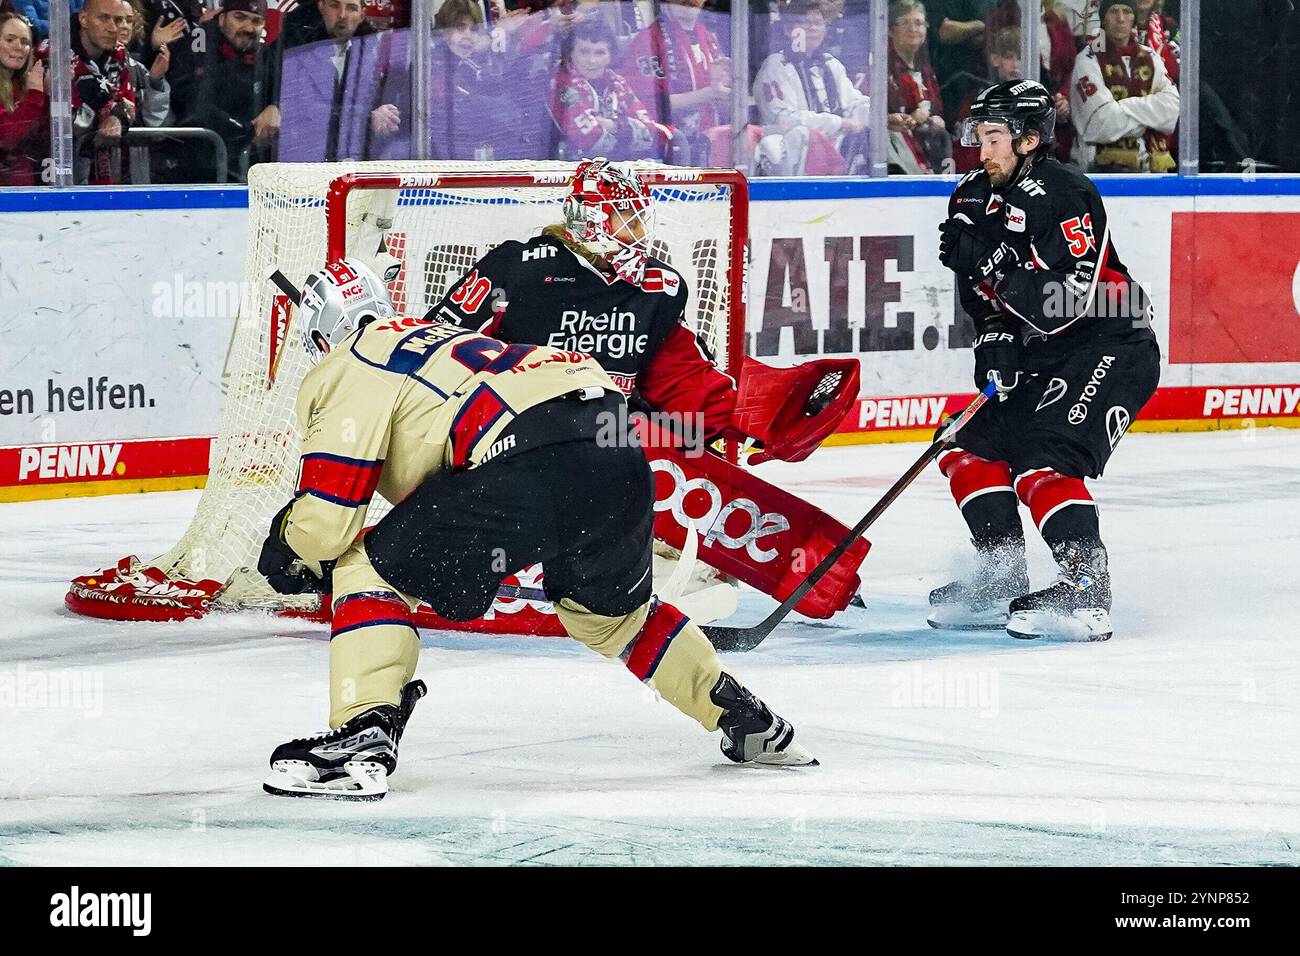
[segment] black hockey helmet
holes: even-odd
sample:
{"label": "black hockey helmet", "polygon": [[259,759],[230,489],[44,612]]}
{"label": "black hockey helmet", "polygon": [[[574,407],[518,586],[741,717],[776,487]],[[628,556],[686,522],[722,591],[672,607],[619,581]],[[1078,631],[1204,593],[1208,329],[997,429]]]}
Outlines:
{"label": "black hockey helmet", "polygon": [[977,127],[985,123],[1005,125],[1015,140],[1029,132],[1038,132],[1040,136],[1040,148],[1052,145],[1055,140],[1056,111],[1053,97],[1042,83],[1034,80],[1009,80],[989,87],[980,92],[972,103],[970,115],[963,123],[960,142],[965,146],[978,146]]}

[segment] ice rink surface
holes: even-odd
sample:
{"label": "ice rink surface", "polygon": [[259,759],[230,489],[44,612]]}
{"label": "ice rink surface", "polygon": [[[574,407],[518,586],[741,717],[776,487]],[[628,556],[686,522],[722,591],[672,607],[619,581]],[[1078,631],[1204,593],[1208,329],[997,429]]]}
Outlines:
{"label": "ice rink surface", "polygon": [[[418,674],[430,686],[402,741],[400,765],[387,798],[373,805],[273,798],[259,789],[270,750],[283,740],[322,729],[327,715],[327,634],[321,627],[248,613],[166,625],[97,622],[73,616],[61,607],[67,580],[132,552],[150,558],[172,544],[189,520],[198,491],[0,505],[0,716],[10,748],[0,768],[0,863],[15,864],[1121,864],[1300,864],[1300,432],[1262,430],[1126,437],[1105,479],[1094,484],[1115,582],[1115,639],[1103,644],[1020,642],[999,633],[940,632],[925,625],[927,591],[949,579],[969,550],[962,523],[938,472],[927,472],[877,524],[863,572],[866,610],[851,610],[831,623],[789,622],[754,653],[726,656],[724,664],[791,721],[824,765],[799,771],[727,765],[712,738],[612,665],[567,640],[479,638],[425,632]],[[825,449],[801,465],[766,465],[758,472],[853,523],[921,450],[917,444]],[[1052,578],[1049,555],[1030,528],[1032,573],[1037,587]],[[733,621],[755,622],[772,604],[751,592]]]}

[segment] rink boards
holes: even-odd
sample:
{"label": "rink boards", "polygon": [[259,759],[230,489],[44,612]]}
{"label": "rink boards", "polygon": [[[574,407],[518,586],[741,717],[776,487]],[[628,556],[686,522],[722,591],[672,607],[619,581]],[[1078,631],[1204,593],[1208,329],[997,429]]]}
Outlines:
{"label": "rink boards", "polygon": [[[136,189],[0,192],[0,333],[0,500],[200,486],[220,411],[228,352],[242,290],[246,197],[242,188]],[[952,179],[756,181],[753,185],[747,333],[748,353],[777,366],[823,357],[855,357],[862,362],[862,396],[833,442],[920,440],[971,396],[969,322],[960,313],[951,276],[937,261],[938,233]],[[1300,415],[1300,176],[1271,177],[1112,177],[1102,181],[1114,247],[1154,300],[1163,363],[1161,389],[1132,429],[1169,431],[1297,425]]]}

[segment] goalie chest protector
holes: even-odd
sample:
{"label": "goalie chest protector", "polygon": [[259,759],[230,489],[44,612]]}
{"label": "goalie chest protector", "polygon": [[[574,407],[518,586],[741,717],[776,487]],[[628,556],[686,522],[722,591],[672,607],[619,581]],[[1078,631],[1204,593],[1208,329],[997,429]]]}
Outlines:
{"label": "goalie chest protector", "polygon": [[540,345],[592,355],[626,394],[636,386],[636,378],[684,314],[688,296],[687,283],[674,268],[651,256],[640,286],[606,275],[555,237],[539,236],[525,242],[507,241],[486,254],[429,315],[512,342]]}

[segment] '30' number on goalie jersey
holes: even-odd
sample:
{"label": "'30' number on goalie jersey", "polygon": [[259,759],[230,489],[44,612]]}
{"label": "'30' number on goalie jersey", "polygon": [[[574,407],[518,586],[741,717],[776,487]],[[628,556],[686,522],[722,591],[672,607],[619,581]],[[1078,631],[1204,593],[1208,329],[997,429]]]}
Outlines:
{"label": "'30' number on goalie jersey", "polygon": [[480,276],[476,270],[472,270],[462,281],[458,288],[453,291],[450,296],[450,301],[460,307],[467,314],[472,314],[476,312],[491,290],[491,281],[485,276]]}

